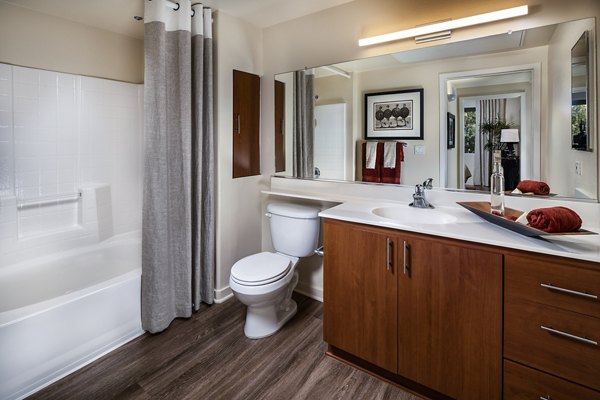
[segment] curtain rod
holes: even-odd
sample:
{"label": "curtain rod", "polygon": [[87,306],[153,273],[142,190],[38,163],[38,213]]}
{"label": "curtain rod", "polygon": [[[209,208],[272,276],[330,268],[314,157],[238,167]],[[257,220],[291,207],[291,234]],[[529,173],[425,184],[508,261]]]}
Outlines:
{"label": "curtain rod", "polygon": [[[175,11],[179,10],[180,6],[181,5],[177,2],[174,2],[169,0],[165,0],[165,5]],[[191,4],[191,7],[202,4],[203,3],[197,2]],[[191,13],[192,18],[195,14],[195,11],[192,7],[191,12]],[[210,7],[204,7],[203,5],[203,9],[210,9]]]}

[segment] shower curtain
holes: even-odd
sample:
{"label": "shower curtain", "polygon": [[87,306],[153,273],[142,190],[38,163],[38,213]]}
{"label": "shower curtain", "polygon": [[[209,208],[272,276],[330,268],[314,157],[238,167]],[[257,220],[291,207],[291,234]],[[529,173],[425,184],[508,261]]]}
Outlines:
{"label": "shower curtain", "polygon": [[304,71],[296,71],[294,74],[294,99],[295,109],[294,116],[293,145],[294,149],[293,154],[293,173],[295,177],[306,178],[311,178],[315,175],[314,166],[314,128],[315,124],[314,111],[314,76]]}
{"label": "shower curtain", "polygon": [[500,120],[504,121],[506,113],[506,99],[487,99],[485,100],[479,100],[477,104],[477,133],[475,136],[475,169],[473,172],[473,179],[474,185],[478,186],[489,187],[489,180],[491,173],[488,162],[490,150],[485,149],[485,143],[479,130],[482,123]]}
{"label": "shower curtain", "polygon": [[175,317],[188,317],[199,308],[201,302],[212,303],[214,299],[215,231],[214,198],[213,78],[212,67],[212,11],[199,4],[192,6],[190,0],[180,0],[177,10],[170,9],[165,0],[145,0],[145,27],[144,47],[145,55],[144,120],[145,150],[143,208],[142,271],[142,323],[145,330],[155,333],[166,329]]}

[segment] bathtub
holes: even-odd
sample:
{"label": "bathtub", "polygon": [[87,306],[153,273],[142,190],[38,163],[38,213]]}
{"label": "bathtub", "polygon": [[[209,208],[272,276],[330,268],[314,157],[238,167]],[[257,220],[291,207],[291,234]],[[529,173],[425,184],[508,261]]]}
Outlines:
{"label": "bathtub", "polygon": [[17,399],[22,398],[46,386],[142,334],[140,313],[141,263],[141,241],[139,231],[115,236],[98,244],[6,266],[0,267],[0,399]]}

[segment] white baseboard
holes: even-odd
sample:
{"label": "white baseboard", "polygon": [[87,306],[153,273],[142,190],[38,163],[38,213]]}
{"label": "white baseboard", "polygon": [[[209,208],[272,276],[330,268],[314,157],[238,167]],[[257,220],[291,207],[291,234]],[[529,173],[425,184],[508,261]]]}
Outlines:
{"label": "white baseboard", "polygon": [[228,300],[234,296],[232,291],[230,287],[228,286],[225,287],[221,289],[215,289],[214,292],[214,301],[217,305],[218,304],[222,303]]}
{"label": "white baseboard", "polygon": [[321,302],[323,302],[323,289],[310,286],[309,284],[303,282],[299,282],[296,287],[295,291],[306,296]]}

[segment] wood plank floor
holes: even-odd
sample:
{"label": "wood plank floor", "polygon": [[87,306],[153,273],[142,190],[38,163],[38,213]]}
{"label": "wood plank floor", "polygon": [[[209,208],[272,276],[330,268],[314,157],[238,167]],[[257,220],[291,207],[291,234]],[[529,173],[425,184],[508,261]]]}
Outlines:
{"label": "wood plank floor", "polygon": [[187,320],[176,320],[165,332],[155,335],[146,334],[33,395],[30,399],[220,399],[389,399],[415,400],[419,398],[325,355],[326,346],[322,339],[322,304],[299,294],[294,294],[298,307],[298,314],[280,331],[267,339],[249,340],[243,334],[245,307],[234,298],[223,304],[207,306]]}

